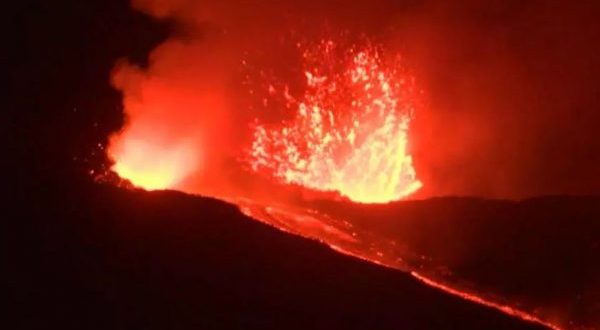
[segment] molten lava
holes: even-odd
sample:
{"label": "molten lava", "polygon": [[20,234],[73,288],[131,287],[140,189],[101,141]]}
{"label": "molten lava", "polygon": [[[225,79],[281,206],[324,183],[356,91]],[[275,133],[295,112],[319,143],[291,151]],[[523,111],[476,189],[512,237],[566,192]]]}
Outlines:
{"label": "molten lava", "polygon": [[253,140],[249,160],[254,171],[267,173],[286,184],[295,184],[322,191],[336,191],[354,201],[368,203],[381,203],[400,199],[411,194],[420,188],[422,184],[417,178],[408,147],[408,129],[414,109],[412,78],[406,77],[397,59],[385,61],[379,48],[370,45],[345,49],[332,41],[326,40],[304,50],[302,55],[305,84],[304,94],[298,98],[291,96],[287,85],[277,86],[269,84],[269,93],[273,98],[279,96],[286,100],[285,109],[293,114],[290,119],[274,124],[257,123],[253,128]]}

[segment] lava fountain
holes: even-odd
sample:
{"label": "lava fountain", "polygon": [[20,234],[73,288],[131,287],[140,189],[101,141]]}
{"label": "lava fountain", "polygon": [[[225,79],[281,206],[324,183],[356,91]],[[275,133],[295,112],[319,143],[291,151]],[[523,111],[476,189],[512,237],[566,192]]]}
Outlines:
{"label": "lava fountain", "polygon": [[401,199],[418,190],[422,184],[417,178],[409,151],[408,129],[415,108],[413,79],[403,71],[398,58],[386,62],[379,47],[368,44],[364,46],[353,46],[345,49],[331,40],[323,40],[315,45],[302,49],[303,72],[305,77],[305,89],[303,94],[297,98],[289,94],[289,86],[269,84],[269,93],[271,98],[279,97],[285,100],[283,107],[291,114],[291,118],[271,125],[256,122],[253,126],[253,141],[248,161],[254,171],[270,174],[282,183],[295,184],[316,190],[335,191],[356,202],[379,203]]}

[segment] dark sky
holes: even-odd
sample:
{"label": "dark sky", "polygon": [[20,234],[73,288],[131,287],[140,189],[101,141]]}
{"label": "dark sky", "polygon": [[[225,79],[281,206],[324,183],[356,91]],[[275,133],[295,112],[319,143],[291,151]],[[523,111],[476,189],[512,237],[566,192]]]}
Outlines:
{"label": "dark sky", "polygon": [[[540,194],[569,193],[600,193],[600,140],[597,133],[600,122],[600,29],[600,5],[592,1],[467,1],[450,3],[446,1],[357,1],[351,5],[338,1],[314,2],[250,2],[245,6],[228,7],[233,3],[206,4],[206,25],[239,29],[253,27],[258,31],[269,28],[269,17],[324,19],[337,26],[376,35],[389,47],[401,51],[425,92],[426,106],[417,114],[412,133],[415,162],[420,176],[426,185],[423,195],[464,194],[516,198]],[[120,94],[109,85],[109,72],[118,58],[127,57],[143,65],[148,52],[168,36],[170,22],[159,23],[144,15],[130,10],[126,1],[108,0],[104,1],[15,1],[4,29],[6,50],[2,55],[8,65],[8,131],[9,153],[15,154],[23,176],[50,178],[53,182],[60,178],[82,175],[89,166],[100,168],[105,161],[96,144],[105,142],[109,133],[118,129],[123,121]],[[150,3],[186,6],[188,1],[156,1]],[[86,158],[91,164],[72,161],[74,157]]]}

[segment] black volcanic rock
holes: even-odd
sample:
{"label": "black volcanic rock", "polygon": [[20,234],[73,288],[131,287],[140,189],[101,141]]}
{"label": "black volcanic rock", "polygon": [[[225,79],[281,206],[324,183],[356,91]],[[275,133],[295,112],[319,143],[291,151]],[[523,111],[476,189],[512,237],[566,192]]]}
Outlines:
{"label": "black volcanic rock", "polygon": [[14,329],[215,329],[219,328],[376,329],[533,329],[538,327],[427,287],[402,272],[387,269],[339,254],[318,243],[284,233],[243,216],[235,207],[213,199],[189,196],[174,192],[151,192],[124,190],[108,186],[83,184],[52,191],[32,193],[17,202],[27,206],[14,220],[23,222],[10,241],[16,245],[10,250],[7,292]]}

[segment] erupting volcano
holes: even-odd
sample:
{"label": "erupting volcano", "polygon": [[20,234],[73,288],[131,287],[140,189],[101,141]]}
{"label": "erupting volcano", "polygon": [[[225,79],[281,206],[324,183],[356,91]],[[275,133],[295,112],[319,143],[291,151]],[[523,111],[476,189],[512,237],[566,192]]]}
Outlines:
{"label": "erupting volcano", "polygon": [[[462,269],[461,259],[466,252],[454,256],[449,242],[439,248],[444,236],[461,227],[458,220],[440,210],[435,234],[420,227],[431,218],[423,215],[416,221],[412,220],[412,212],[393,202],[411,195],[422,186],[414,167],[410,149],[410,123],[418,115],[419,93],[413,78],[403,66],[399,56],[387,54],[383,47],[368,41],[350,43],[345,40],[323,39],[317,42],[298,42],[292,47],[298,55],[298,67],[288,71],[301,76],[296,84],[264,68],[252,66],[250,58],[238,61],[247,77],[242,84],[249,96],[248,107],[240,110],[247,114],[245,139],[236,146],[228,164],[243,173],[244,181],[265,180],[271,184],[268,194],[287,194],[282,188],[290,188],[339,194],[350,200],[326,200],[328,194],[316,200],[291,197],[260,197],[241,185],[234,194],[219,189],[207,190],[192,179],[212,170],[210,164],[216,157],[200,157],[215,146],[227,131],[219,131],[208,144],[199,142],[198,135],[210,141],[210,136],[196,131],[188,121],[204,107],[217,105],[212,95],[197,97],[195,93],[187,94],[156,80],[172,78],[150,76],[131,87],[123,83],[133,71],[137,80],[141,73],[122,66],[115,79],[118,87],[126,87],[125,106],[129,119],[124,129],[112,137],[108,153],[115,161],[112,168],[119,176],[144,189],[175,189],[196,194],[211,194],[238,206],[243,214],[287,232],[322,242],[338,252],[409,273],[423,283],[514,316],[555,329],[561,329],[550,321],[547,313],[534,303],[522,309],[516,307],[517,298],[491,286],[473,284],[472,274]],[[477,246],[481,237],[490,234],[483,230],[478,235],[461,238],[462,232],[454,233],[455,239]],[[239,184],[219,175],[210,174],[218,187]],[[388,234],[381,219],[395,224]],[[387,210],[400,210],[398,219],[386,214]],[[421,234],[433,238],[422,247]],[[370,210],[374,213],[365,220],[361,214]],[[354,213],[347,214],[346,209],[357,209]],[[442,210],[448,206],[443,203],[438,207]],[[498,230],[505,230],[501,222]]]}
{"label": "erupting volcano", "polygon": [[8,186],[5,201],[9,243],[3,293],[8,297],[7,329],[233,329],[600,330],[600,90],[600,1],[356,0],[107,0],[19,1],[9,4],[3,61],[8,64],[3,76],[8,78],[5,133]]}
{"label": "erupting volcano", "polygon": [[[108,154],[114,161],[112,170],[135,186],[149,190],[175,189],[194,194],[211,195],[237,205],[243,214],[287,232],[324,243],[336,251],[388,267],[404,271],[425,284],[531,322],[555,329],[561,329],[552,321],[551,306],[544,310],[544,303],[537,300],[527,301],[486,282],[498,272],[480,274],[462,266],[462,260],[472,253],[460,250],[454,241],[460,241],[467,245],[479,246],[481,238],[490,234],[486,228],[471,236],[455,229],[462,228],[461,219],[453,216],[453,201],[439,204],[441,211],[433,216],[439,223],[424,225],[433,220],[417,204],[416,211],[394,202],[410,196],[422,187],[412,160],[411,121],[418,117],[421,93],[399,55],[387,51],[385,47],[362,37],[352,42],[343,38],[329,38],[291,43],[294,56],[284,59],[285,75],[265,65],[274,58],[254,62],[250,52],[234,58],[239,70],[230,69],[232,80],[241,78],[232,72],[244,72],[240,84],[199,84],[190,73],[196,63],[195,46],[182,43],[167,43],[155,53],[150,67],[145,71],[127,64],[118,66],[113,79],[114,85],[124,91],[124,102],[127,118],[124,129],[111,137]],[[504,222],[488,222],[491,229],[506,230]],[[321,197],[307,199],[290,193],[299,191]],[[243,91],[223,92],[224,86],[242,86]],[[230,117],[236,117],[237,127],[233,130],[225,124]],[[488,268],[498,270],[512,265],[500,263]],[[398,217],[388,214],[386,210],[398,210]],[[254,187],[265,184],[260,195]],[[452,242],[445,242],[445,235],[453,235]],[[367,219],[361,213],[373,211]],[[450,205],[449,214],[442,211]],[[413,212],[421,214],[416,221]],[[215,118],[206,113],[218,113]]]}

